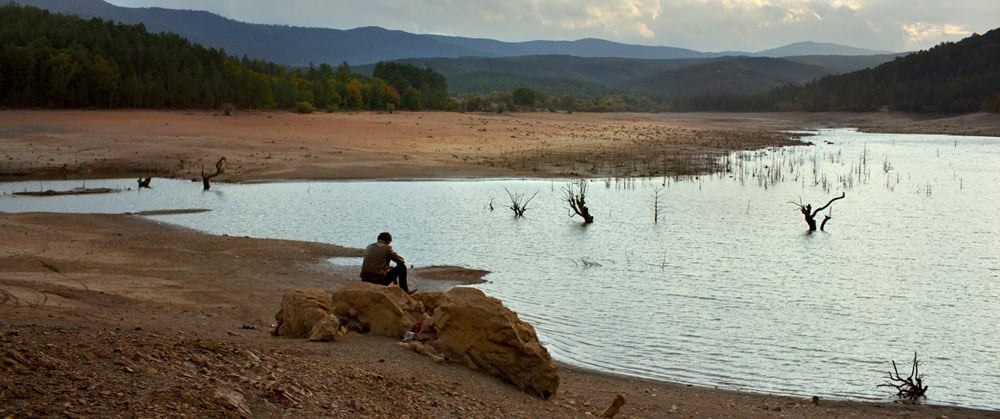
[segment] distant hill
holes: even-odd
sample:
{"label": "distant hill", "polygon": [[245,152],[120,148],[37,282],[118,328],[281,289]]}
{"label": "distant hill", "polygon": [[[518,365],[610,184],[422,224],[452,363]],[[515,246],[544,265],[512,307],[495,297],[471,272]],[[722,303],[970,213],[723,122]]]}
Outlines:
{"label": "distant hill", "polygon": [[808,41],[804,41],[758,52],[749,55],[757,57],[788,57],[797,56],[820,55],[854,56],[869,55],[876,55],[893,54],[892,52],[886,51],[876,51],[830,43],[824,43]]}
{"label": "distant hill", "polygon": [[647,76],[630,80],[620,85],[624,90],[641,91],[647,94],[678,96],[690,96],[732,94],[736,95],[762,93],[776,87],[788,84],[801,84],[831,73],[821,66],[791,62],[783,59],[762,57],[728,57],[670,70]]}
{"label": "distant hill", "polygon": [[610,57],[644,59],[709,58],[729,55],[766,56],[778,57],[796,55],[873,55],[881,52],[821,43],[800,43],[757,53],[735,51],[723,52],[702,52],[675,47],[630,45],[602,40],[503,42],[494,40],[431,35],[421,35],[375,27],[366,27],[347,30],[310,28],[242,23],[203,11],[177,10],[158,8],[128,8],[116,6],[101,0],[13,0],[13,2],[37,7],[64,14],[77,15],[86,19],[94,17],[130,24],[143,24],[151,33],[172,32],[204,46],[221,49],[232,55],[247,56],[286,65],[305,66],[311,62],[337,64],[343,62],[355,65],[410,58],[443,57],[507,57],[533,55],[565,55],[581,57]]}
{"label": "distant hill", "polygon": [[[594,58],[553,55],[515,57],[481,57],[406,59],[401,62],[432,69],[446,77],[451,91],[460,94],[483,94],[498,90],[511,90],[521,87],[529,87],[552,95],[571,94],[589,96],[599,96],[622,91],[665,96],[684,96],[710,94],[745,94],[762,93],[772,88],[787,84],[801,84],[828,75],[848,72],[876,66],[892,59],[894,55],[859,57],[807,56],[781,59],[757,57],[731,57],[660,60],[617,58]],[[363,73],[369,73],[372,66],[361,66],[354,69]]]}

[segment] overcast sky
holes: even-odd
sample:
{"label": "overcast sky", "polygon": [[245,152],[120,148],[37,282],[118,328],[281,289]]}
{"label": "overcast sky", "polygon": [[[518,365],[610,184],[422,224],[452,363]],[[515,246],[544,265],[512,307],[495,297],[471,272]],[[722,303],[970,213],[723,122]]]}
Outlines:
{"label": "overcast sky", "polygon": [[754,52],[801,41],[830,42],[870,49],[893,51],[909,51],[928,48],[945,41],[956,41],[975,33],[983,33],[1000,25],[1000,0],[579,0],[376,0],[354,1],[326,0],[105,0],[124,7],[159,7],[208,11],[242,22],[348,29],[364,26],[376,26],[422,34],[437,34],[511,41],[544,40],[572,40],[591,37],[633,44],[671,46],[706,51],[738,50]]}

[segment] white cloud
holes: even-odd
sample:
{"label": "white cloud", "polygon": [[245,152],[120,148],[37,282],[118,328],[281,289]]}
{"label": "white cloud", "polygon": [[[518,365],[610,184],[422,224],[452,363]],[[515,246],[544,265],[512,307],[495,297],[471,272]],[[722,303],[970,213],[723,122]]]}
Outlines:
{"label": "white cloud", "polygon": [[959,25],[943,24],[935,24],[922,22],[900,25],[907,37],[906,44],[912,49],[921,48],[930,43],[935,45],[939,43],[969,36],[972,32]]}

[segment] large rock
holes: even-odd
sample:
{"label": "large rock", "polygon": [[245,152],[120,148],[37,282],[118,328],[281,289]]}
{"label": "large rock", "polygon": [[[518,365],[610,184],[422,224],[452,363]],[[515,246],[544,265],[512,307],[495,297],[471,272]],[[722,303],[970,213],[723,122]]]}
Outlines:
{"label": "large rock", "polygon": [[332,293],[332,311],[348,329],[364,333],[370,332],[377,335],[401,338],[424,318],[424,305],[412,298],[399,287],[378,285],[359,281],[354,281]]}
{"label": "large rock", "polygon": [[462,363],[471,368],[482,370],[506,379],[519,388],[532,392],[543,398],[548,398],[556,393],[559,383],[556,367],[546,349],[539,343],[534,328],[529,324],[520,320],[516,314],[502,304],[500,300],[486,296],[482,291],[474,288],[456,287],[444,294],[438,303],[428,323],[422,324],[424,331],[433,333],[433,338],[427,342],[439,352],[452,360]]}
{"label": "large rock", "polygon": [[276,336],[299,338],[307,338],[313,341],[332,341],[339,335],[340,327],[340,320],[334,315],[330,313],[331,307],[331,301],[329,296],[323,289],[294,289],[289,291],[283,296],[280,310],[276,315],[277,326],[273,333]]}
{"label": "large rock", "polygon": [[425,312],[429,313],[433,313],[436,308],[438,307],[445,297],[445,292],[433,291],[431,292],[421,292],[412,295],[412,298],[422,303],[424,307]]}

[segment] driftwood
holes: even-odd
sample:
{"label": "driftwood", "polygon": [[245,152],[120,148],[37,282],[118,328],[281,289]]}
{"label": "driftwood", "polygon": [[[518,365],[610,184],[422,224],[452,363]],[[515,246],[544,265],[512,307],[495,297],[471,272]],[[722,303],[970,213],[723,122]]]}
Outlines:
{"label": "driftwood", "polygon": [[206,175],[203,167],[201,173],[203,185],[203,190],[208,190],[211,188],[211,184],[210,180],[215,177],[223,173],[223,168],[222,164],[226,159],[225,157],[221,157],[215,165],[216,170],[214,174]]}
{"label": "driftwood", "polygon": [[44,191],[31,191],[13,192],[12,195],[19,196],[33,196],[37,197],[44,196],[83,195],[88,194],[100,194],[121,192],[121,189],[103,188],[87,188],[79,187],[69,190],[62,190],[58,191],[49,189]]}
{"label": "driftwood", "polygon": [[897,396],[906,403],[918,403],[920,398],[926,398],[927,385],[923,385],[922,381],[923,377],[918,370],[918,361],[916,352],[915,351],[910,375],[904,379],[900,375],[893,359],[892,363],[893,371],[888,372],[889,381],[883,384],[879,384],[878,387],[892,387],[897,389]]}
{"label": "driftwood", "polygon": [[[840,196],[832,198],[824,205],[814,210],[812,208],[811,204],[806,204],[804,205],[800,203],[790,202],[791,203],[798,206],[809,228],[809,232],[813,232],[817,230],[817,224],[815,219],[816,215],[830,206],[834,201],[845,198],[845,194],[843,191]],[[828,213],[819,226],[819,230],[824,231],[825,225],[832,218]]]}
{"label": "driftwood", "polygon": [[585,203],[585,198],[587,187],[586,181],[580,180],[577,187],[576,187],[571,183],[564,188],[565,198],[573,212],[583,218],[585,224],[593,223],[594,219]]}

